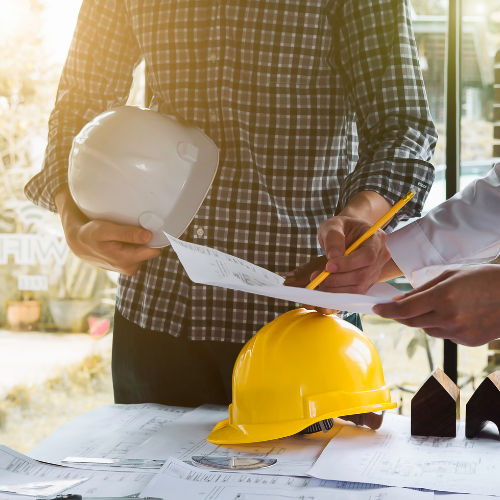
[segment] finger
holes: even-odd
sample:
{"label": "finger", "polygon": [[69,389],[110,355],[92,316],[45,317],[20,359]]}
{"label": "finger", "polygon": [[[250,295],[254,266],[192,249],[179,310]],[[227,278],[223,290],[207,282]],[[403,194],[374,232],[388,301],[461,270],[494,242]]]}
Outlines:
{"label": "finger", "polygon": [[374,284],[378,278],[380,270],[367,267],[346,273],[335,273],[328,275],[318,287],[319,291],[325,291],[330,292],[335,291],[336,288],[348,286],[358,286],[365,285],[368,287]]}
{"label": "finger", "polygon": [[310,281],[310,277],[312,272],[318,271],[318,273],[324,270],[327,260],[325,256],[321,256],[313,259],[306,264],[294,270],[284,274],[285,280],[285,286],[301,287],[305,287]]}
{"label": "finger", "polygon": [[149,242],[152,237],[152,233],[145,229],[139,227],[119,225],[103,221],[93,221],[86,225],[90,227],[90,236],[92,237],[97,241],[117,241],[131,244],[142,245]]}
{"label": "finger", "polygon": [[316,311],[321,313],[325,315],[334,315],[339,313],[340,311],[340,310],[324,308],[316,308]]}
{"label": "finger", "polygon": [[396,302],[375,305],[372,310],[381,317],[399,320],[419,316],[433,311],[436,305],[433,293],[427,292],[422,293],[411,297],[408,297]]}
{"label": "finger", "polygon": [[111,258],[115,265],[126,267],[132,265],[138,264],[144,261],[158,257],[161,253],[161,249],[155,248],[150,248],[142,246],[134,246],[113,241],[111,242],[104,242],[101,246],[100,250],[102,254]]}
{"label": "finger", "polygon": [[442,328],[426,327],[428,328],[424,328],[424,330],[426,334],[435,338],[444,339],[449,339],[455,341],[446,330],[446,329]]}
{"label": "finger", "polygon": [[329,220],[328,223],[321,227],[318,237],[320,244],[325,252],[326,256],[329,260],[342,255],[345,253],[345,237],[343,220],[334,218]]}
{"label": "finger", "polygon": [[323,314],[328,315],[338,314],[340,312],[339,310],[324,308],[309,305],[303,304],[302,303],[302,307],[308,310],[314,310]]}
{"label": "finger", "polygon": [[409,318],[397,319],[396,321],[405,325],[409,327],[426,329],[427,328],[436,328],[441,326],[443,322],[436,312],[432,311],[432,312]]}
{"label": "finger", "polygon": [[410,291],[405,293],[402,297],[409,297],[420,293],[429,290],[445,280],[446,279],[446,275],[441,274],[435,278],[416,288]]}
{"label": "finger", "polygon": [[128,266],[120,271],[121,273],[127,276],[131,277],[135,275],[139,269],[140,265],[138,264],[132,266]]}
{"label": "finger", "polygon": [[373,238],[363,243],[359,248],[348,255],[343,255],[329,260],[326,266],[326,270],[330,272],[349,272],[353,270],[371,266],[380,261],[380,267],[390,259],[390,253],[385,244],[385,239],[371,237]]}

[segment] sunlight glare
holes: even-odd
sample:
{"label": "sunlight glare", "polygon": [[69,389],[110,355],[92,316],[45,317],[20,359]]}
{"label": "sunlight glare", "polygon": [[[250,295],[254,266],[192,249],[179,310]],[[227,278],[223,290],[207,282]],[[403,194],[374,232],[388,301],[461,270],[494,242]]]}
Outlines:
{"label": "sunlight glare", "polygon": [[64,62],[69,48],[82,0],[43,0],[46,7],[43,13],[43,27],[42,32],[45,43],[50,52],[55,58],[60,63]]}
{"label": "sunlight glare", "polygon": [[2,14],[0,17],[0,36],[5,38],[11,36],[16,33],[20,26],[23,18],[23,5],[15,0],[0,0],[0,11]]}

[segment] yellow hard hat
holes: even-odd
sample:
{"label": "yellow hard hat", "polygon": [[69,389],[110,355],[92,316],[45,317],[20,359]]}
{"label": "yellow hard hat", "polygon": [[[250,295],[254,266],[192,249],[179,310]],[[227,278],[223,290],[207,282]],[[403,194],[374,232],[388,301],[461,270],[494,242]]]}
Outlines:
{"label": "yellow hard hat", "polygon": [[235,363],[232,384],[232,403],[229,407],[229,419],[219,422],[208,437],[208,441],[215,444],[229,444],[248,443],[271,440],[296,434],[334,417],[372,412],[395,408],[397,404],[391,402],[390,391],[385,385],[381,361],[373,344],[358,328],[339,318],[297,308],[279,317],[264,327],[244,346]]}

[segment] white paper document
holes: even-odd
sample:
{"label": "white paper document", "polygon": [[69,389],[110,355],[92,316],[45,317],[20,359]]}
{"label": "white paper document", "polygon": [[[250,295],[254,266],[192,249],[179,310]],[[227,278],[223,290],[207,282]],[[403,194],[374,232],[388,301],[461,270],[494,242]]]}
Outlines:
{"label": "white paper document", "polygon": [[466,439],[464,433],[464,422],[460,422],[456,438],[412,437],[410,429],[410,418],[386,413],[382,427],[376,431],[358,427],[345,426],[330,442],[309,472],[314,477],[323,479],[380,484],[390,486],[400,486],[458,493],[471,493],[481,495],[500,495],[500,442],[496,428],[490,427],[482,431],[480,438]]}
{"label": "white paper document", "polygon": [[[65,491],[89,497],[110,496],[126,496],[139,494],[154,477],[154,473],[109,471],[110,472],[83,470],[40,463],[4,446],[0,446],[0,485],[18,485],[30,483],[37,483],[62,480],[66,481],[79,479],[84,481],[74,486],[68,486],[60,491]],[[0,498],[12,500],[25,497],[21,496],[2,492]]]}
{"label": "white paper document", "polygon": [[[172,407],[154,404],[115,405],[110,404],[85,413],[64,425],[44,440],[29,452],[28,456],[44,462],[61,465],[63,460],[68,456],[95,458],[120,458],[148,439],[163,427],[191,410],[187,408]],[[106,470],[106,466],[93,468]],[[130,470],[124,467],[119,470]]]}
{"label": "white paper document", "polygon": [[191,280],[196,283],[232,289],[298,303],[358,313],[373,314],[371,310],[375,304],[390,302],[392,298],[401,294],[398,290],[386,283],[374,285],[366,295],[338,293],[328,293],[309,289],[284,286],[284,279],[276,274],[243,260],[208,247],[182,241],[166,233],[178,257]]}
{"label": "white paper document", "polygon": [[226,407],[204,405],[183,416],[168,426],[164,427],[151,438],[128,454],[128,458],[156,459],[165,460],[171,457],[190,463],[193,455],[222,456],[273,458],[278,460],[277,464],[268,469],[260,469],[251,472],[261,474],[305,476],[336,431],[335,427],[328,433],[318,433],[309,435],[293,436],[277,440],[257,443],[231,446],[214,445],[205,440],[217,423],[222,420],[228,418],[228,411]]}
{"label": "white paper document", "polygon": [[5,493],[11,493],[19,495],[42,497],[54,496],[87,480],[85,477],[80,479],[55,479],[47,481],[43,481],[29,482],[4,485],[0,485],[0,492]]}
{"label": "white paper document", "polygon": [[365,485],[350,485],[327,481],[322,481],[310,478],[303,478],[246,474],[242,473],[206,472],[171,458],[167,462],[147,487],[141,492],[141,497],[180,498],[187,500],[260,500],[272,499],[281,500],[346,500],[430,500],[434,497],[432,493],[422,492],[396,488],[375,488]]}
{"label": "white paper document", "polygon": [[451,493],[435,492],[434,495],[435,500],[495,500],[495,497],[485,495],[465,494],[457,494]]}

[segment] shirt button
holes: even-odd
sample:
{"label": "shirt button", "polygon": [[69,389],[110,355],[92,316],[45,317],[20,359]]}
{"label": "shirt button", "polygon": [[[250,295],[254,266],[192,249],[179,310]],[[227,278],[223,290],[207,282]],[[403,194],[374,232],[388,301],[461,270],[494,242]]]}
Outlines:
{"label": "shirt button", "polygon": [[217,59],[217,55],[216,53],[212,53],[211,55],[210,53],[209,59],[211,62],[215,62]]}
{"label": "shirt button", "polygon": [[209,119],[210,117],[210,122],[212,122],[213,123],[217,121],[217,117],[215,113],[211,113]]}
{"label": "shirt button", "polygon": [[199,228],[196,233],[197,233],[198,236],[201,237],[204,235],[204,230],[201,228]]}

